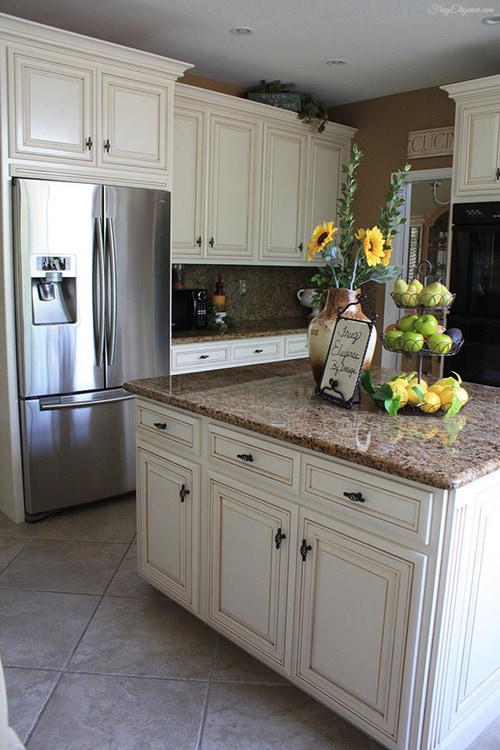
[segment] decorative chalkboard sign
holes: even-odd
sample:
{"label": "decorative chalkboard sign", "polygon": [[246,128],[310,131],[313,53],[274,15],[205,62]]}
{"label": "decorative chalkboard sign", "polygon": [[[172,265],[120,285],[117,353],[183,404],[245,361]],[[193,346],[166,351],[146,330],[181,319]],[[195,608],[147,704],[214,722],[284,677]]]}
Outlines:
{"label": "decorative chalkboard sign", "polygon": [[365,321],[342,317],[349,305],[338,316],[332,337],[321,381],[317,389],[318,394],[344,407],[349,408],[360,401],[360,377],[372,329],[374,325],[374,320]]}

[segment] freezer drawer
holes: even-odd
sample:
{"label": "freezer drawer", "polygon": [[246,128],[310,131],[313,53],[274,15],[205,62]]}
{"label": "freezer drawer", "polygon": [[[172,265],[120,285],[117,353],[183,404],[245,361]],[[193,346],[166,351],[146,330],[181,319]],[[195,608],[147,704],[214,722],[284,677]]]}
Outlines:
{"label": "freezer drawer", "polygon": [[20,402],[23,449],[23,470],[25,489],[25,511],[28,521],[49,512],[129,492],[135,489],[135,446],[134,442],[135,422],[134,398],[121,389],[68,397],[50,397]]}

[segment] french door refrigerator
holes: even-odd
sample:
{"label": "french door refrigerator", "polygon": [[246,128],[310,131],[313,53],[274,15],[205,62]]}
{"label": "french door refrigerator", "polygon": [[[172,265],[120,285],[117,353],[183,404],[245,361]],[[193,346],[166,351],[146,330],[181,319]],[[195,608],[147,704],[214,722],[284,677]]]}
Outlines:
{"label": "french door refrigerator", "polygon": [[121,387],[125,380],[169,374],[170,322],[170,193],[163,191],[35,179],[13,178],[13,192],[18,378],[26,520],[35,520],[56,510],[130,492],[135,488],[134,398]]}

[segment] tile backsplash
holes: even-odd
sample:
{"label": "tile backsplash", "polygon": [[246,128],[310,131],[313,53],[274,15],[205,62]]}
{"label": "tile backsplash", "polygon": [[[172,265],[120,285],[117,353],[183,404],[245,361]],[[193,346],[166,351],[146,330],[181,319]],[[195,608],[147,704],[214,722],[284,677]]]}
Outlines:
{"label": "tile backsplash", "polygon": [[[240,322],[260,321],[273,319],[306,318],[310,310],[301,306],[297,298],[297,291],[302,288],[311,288],[310,280],[315,271],[315,266],[300,268],[286,267],[184,264],[185,288],[207,288],[209,295],[213,294],[219,271],[221,274],[226,295],[226,313]],[[246,295],[241,295],[239,291],[240,279],[246,282]]]}

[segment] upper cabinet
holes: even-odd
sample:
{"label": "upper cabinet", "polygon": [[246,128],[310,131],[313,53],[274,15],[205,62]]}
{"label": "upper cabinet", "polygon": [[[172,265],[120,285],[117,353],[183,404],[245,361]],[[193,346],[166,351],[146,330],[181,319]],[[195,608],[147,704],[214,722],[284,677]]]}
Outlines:
{"label": "upper cabinet", "polygon": [[173,143],[173,88],[175,80],[190,66],[164,58],[13,19],[3,17],[0,45],[5,51],[7,66],[9,153],[12,174],[32,169],[26,162],[32,162],[40,172],[85,176],[89,179],[106,179],[171,187]]}
{"label": "upper cabinet", "polygon": [[301,265],[307,263],[305,248],[315,224],[334,217],[341,179],[341,166],[349,160],[353,129],[329,123],[325,133],[319,135],[315,128],[298,121],[295,113],[177,83],[175,97],[174,128],[174,186],[172,202],[172,249],[175,262],[189,262],[283,265]]}
{"label": "upper cabinet", "polygon": [[491,200],[498,199],[500,192],[500,75],[442,87],[456,103],[455,131],[453,173],[453,198],[457,200]]}

